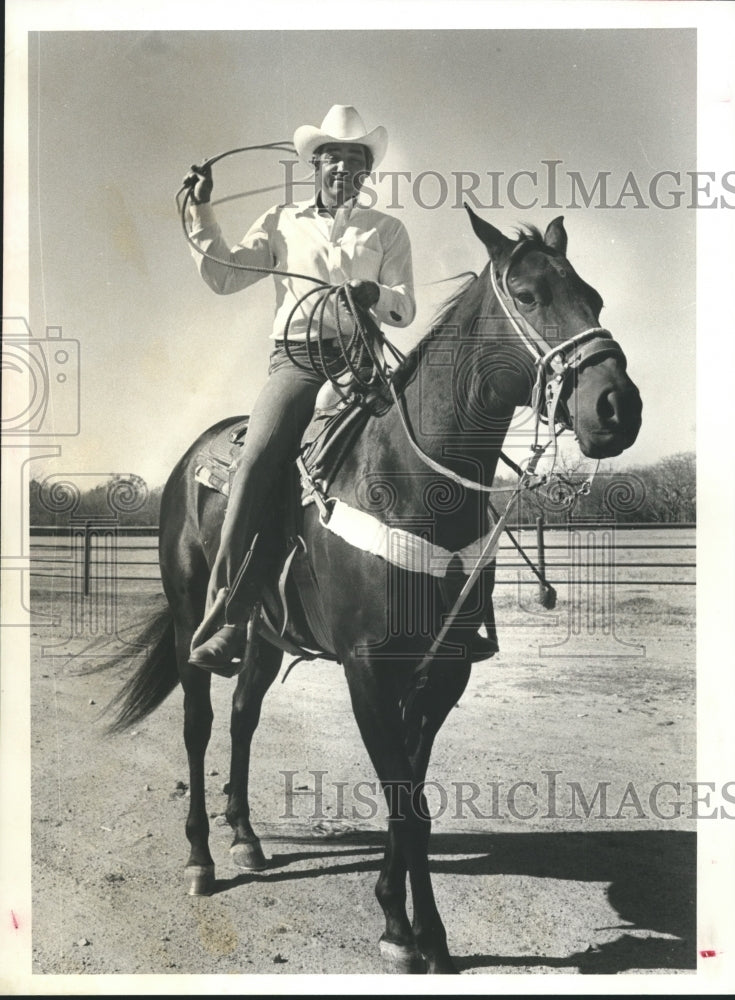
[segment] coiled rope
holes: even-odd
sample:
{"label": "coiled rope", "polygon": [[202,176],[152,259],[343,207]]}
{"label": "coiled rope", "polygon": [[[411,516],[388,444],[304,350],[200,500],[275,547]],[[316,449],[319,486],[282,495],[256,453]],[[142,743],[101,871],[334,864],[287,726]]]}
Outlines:
{"label": "coiled rope", "polygon": [[[186,241],[201,256],[224,267],[309,281],[318,287],[310,289],[296,301],[287,319],[283,332],[284,349],[291,363],[301,370],[313,372],[328,381],[341,399],[347,400],[342,381],[348,373],[351,391],[369,392],[378,382],[387,388],[389,382],[389,369],[382,352],[386,348],[398,364],[404,359],[403,354],[388,340],[380,329],[356,303],[351,283],[332,284],[314,276],[272,267],[253,265],[219,258],[200,247],[191,237],[187,223],[187,209],[192,198],[192,189],[196,182],[184,183],[174,197]],[[294,315],[313,297],[306,325],[306,360],[295,358],[289,334]],[[214,164],[231,155],[258,150],[275,150],[296,154],[295,148],[287,140],[232,149],[205,160],[202,166],[211,168]],[[335,319],[336,337],[325,335],[325,315],[330,302]],[[338,358],[328,358],[324,347],[327,340],[337,342]],[[342,316],[347,318],[349,329],[343,327]]]}

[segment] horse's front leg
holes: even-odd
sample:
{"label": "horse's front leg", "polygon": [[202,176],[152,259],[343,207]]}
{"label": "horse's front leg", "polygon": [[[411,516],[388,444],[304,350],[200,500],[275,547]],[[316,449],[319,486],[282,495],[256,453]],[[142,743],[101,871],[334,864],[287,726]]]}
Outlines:
{"label": "horse's front leg", "polygon": [[405,857],[397,838],[395,825],[389,823],[387,843],[380,874],[374,891],[385,916],[385,930],[379,941],[381,955],[389,972],[397,974],[412,974],[426,972],[426,964],[422,953],[417,947],[413,929],[406,910],[407,892],[406,888],[407,866]]}
{"label": "horse's front leg", "polygon": [[[470,673],[470,664],[452,665],[449,670],[442,670],[440,665],[435,667],[426,685],[403,703],[408,705],[403,715],[404,745],[409,754],[415,783],[419,785],[425,781],[434,740],[452,707],[456,705],[465,689]],[[376,887],[376,895],[384,912],[386,923],[386,930],[380,941],[381,952],[388,967],[394,973],[410,973],[423,972],[425,968],[423,957],[416,947],[414,931],[406,914],[406,885],[407,867],[395,835],[395,827],[389,825],[389,835],[380,875]]]}
{"label": "horse's front leg", "polygon": [[[385,957],[389,958],[390,944],[395,945],[400,957],[400,963],[391,962],[393,972],[410,960],[411,938],[426,960],[428,973],[453,973],[457,971],[449,954],[444,927],[436,905],[429,871],[428,852],[430,821],[425,799],[416,787],[412,765],[405,746],[396,682],[389,663],[367,665],[363,659],[358,664],[347,659],[345,666],[355,717],[367,750],[385,793],[389,811],[389,840],[393,847],[384,867],[387,877],[379,879],[377,892],[386,914],[386,931],[381,949]],[[405,918],[405,900],[404,869],[409,873],[414,915],[412,934]]]}
{"label": "horse's front leg", "polygon": [[[458,664],[444,664],[439,660],[433,664],[426,684],[410,702],[410,709],[404,716],[404,736],[418,788],[424,786],[435,738],[451,710],[456,706],[465,690],[471,673],[471,664],[467,662]],[[417,918],[421,916],[414,908],[413,934],[417,941],[421,931]]]}
{"label": "horse's front leg", "polygon": [[186,835],[190,844],[190,853],[185,871],[188,881],[188,891],[190,895],[210,895],[214,888],[215,868],[209,848],[209,824],[206,811],[204,765],[206,751],[210,737],[213,717],[210,693],[211,675],[188,663],[191,635],[189,631],[177,630],[177,658],[181,682],[184,690],[184,739],[188,758],[190,799],[186,827]]}
{"label": "horse's front leg", "polygon": [[230,851],[234,863],[240,868],[251,870],[261,870],[267,865],[259,839],[251,828],[248,788],[251,742],[259,721],[262,703],[268,689],[277,676],[283,653],[255,636],[249,644],[245,663],[239,675],[233,698],[230,730],[232,744],[229,789],[226,816],[234,835]]}

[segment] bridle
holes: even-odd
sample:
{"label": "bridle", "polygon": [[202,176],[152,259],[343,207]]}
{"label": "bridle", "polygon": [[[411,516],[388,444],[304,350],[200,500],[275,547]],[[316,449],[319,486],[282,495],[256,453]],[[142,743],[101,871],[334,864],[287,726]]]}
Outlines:
{"label": "bridle", "polygon": [[624,352],[608,329],[598,326],[589,327],[553,346],[526,319],[516,307],[508,283],[510,270],[529,249],[541,249],[530,240],[521,240],[514,248],[498,277],[492,262],[489,269],[494,293],[509,323],[534,360],[536,375],[531,397],[531,406],[536,416],[535,445],[539,444],[540,423],[548,423],[550,437],[554,439],[565,430],[573,430],[573,420],[563,399],[568,379],[591,360],[602,355],[615,355],[625,360]]}
{"label": "bridle", "polygon": [[[522,240],[516,245],[498,275],[492,261],[489,268],[493,291],[510,326],[533,359],[536,371],[531,397],[531,408],[535,416],[534,436],[530,457],[523,470],[501,452],[500,458],[520,476],[518,490],[528,488],[530,484],[541,485],[547,481],[549,473],[539,482],[536,478],[536,468],[547,447],[553,446],[552,472],[556,463],[557,439],[564,430],[574,430],[572,417],[564,400],[568,379],[591,360],[602,355],[615,355],[625,360],[623,351],[608,329],[599,326],[589,327],[555,345],[551,345],[542,334],[534,328],[516,307],[508,282],[511,269],[528,250],[541,248],[530,240]],[[506,487],[493,487],[465,478],[429,456],[416,441],[406,412],[404,399],[400,397],[391,382],[390,389],[409,443],[426,465],[462,486],[486,494],[506,491]],[[540,444],[542,424],[547,424],[549,431],[546,443]],[[592,479],[588,479],[576,493],[588,493]]]}

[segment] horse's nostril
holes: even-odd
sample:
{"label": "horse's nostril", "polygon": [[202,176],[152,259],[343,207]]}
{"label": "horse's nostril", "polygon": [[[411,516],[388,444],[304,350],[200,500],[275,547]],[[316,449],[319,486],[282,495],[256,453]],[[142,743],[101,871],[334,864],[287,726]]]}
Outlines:
{"label": "horse's nostril", "polygon": [[624,390],[612,390],[602,395],[598,404],[598,416],[605,425],[612,428],[631,427],[640,423],[641,407],[640,397],[635,387]]}
{"label": "horse's nostril", "polygon": [[598,414],[601,420],[605,425],[618,426],[620,422],[621,403],[620,394],[616,391],[611,391],[601,395],[598,406]]}

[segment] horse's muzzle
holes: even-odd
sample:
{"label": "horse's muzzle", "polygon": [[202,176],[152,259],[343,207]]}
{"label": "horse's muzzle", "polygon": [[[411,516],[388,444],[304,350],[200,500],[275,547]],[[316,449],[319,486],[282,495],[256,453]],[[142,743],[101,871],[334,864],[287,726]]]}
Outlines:
{"label": "horse's muzzle", "polygon": [[615,457],[627,449],[635,442],[642,424],[642,403],[638,388],[627,378],[625,384],[608,389],[599,396],[594,416],[585,420],[579,412],[575,429],[581,450],[586,457],[599,459]]}

